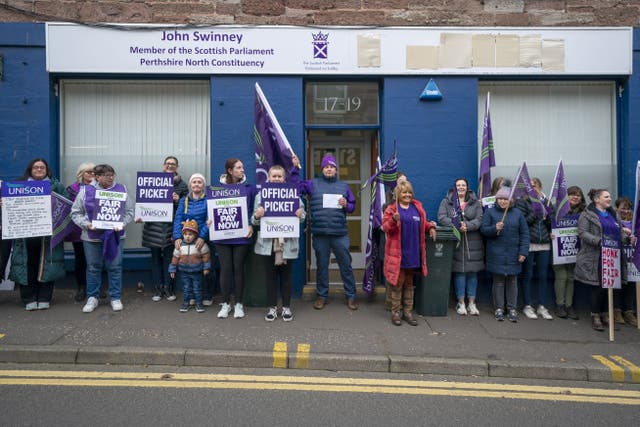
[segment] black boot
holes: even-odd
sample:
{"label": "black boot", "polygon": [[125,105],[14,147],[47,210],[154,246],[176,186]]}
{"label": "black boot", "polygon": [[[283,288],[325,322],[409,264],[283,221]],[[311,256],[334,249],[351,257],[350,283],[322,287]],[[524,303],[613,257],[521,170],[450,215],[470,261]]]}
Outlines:
{"label": "black boot", "polygon": [[559,305],[558,306],[556,312],[557,317],[562,318],[567,318],[568,314],[564,304],[561,304]]}
{"label": "black boot", "polygon": [[176,300],[176,296],[174,290],[174,279],[170,279],[170,280],[169,284],[165,287],[165,295],[168,301],[172,301]]}
{"label": "black boot", "polygon": [[164,288],[163,286],[158,284],[154,286],[155,291],[153,296],[152,297],[152,301],[158,302],[159,300],[160,302],[164,294]]}
{"label": "black boot", "polygon": [[75,301],[80,302],[85,300],[86,298],[86,286],[83,286],[79,285],[77,289],[76,293],[74,297]]}

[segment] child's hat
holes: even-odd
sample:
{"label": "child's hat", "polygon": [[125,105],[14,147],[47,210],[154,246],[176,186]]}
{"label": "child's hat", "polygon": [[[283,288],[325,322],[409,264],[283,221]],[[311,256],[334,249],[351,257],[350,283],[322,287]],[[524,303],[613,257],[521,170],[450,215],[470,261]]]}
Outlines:
{"label": "child's hat", "polygon": [[182,234],[184,234],[186,230],[187,231],[191,231],[197,235],[198,233],[198,225],[196,221],[194,220],[188,220],[183,222],[182,221],[183,226],[182,230]]}

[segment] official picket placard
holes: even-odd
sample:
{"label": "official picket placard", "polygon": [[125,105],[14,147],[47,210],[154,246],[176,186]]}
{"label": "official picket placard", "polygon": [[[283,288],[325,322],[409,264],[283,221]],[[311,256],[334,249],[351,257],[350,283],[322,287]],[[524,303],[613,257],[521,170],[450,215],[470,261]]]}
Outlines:
{"label": "official picket placard", "polygon": [[136,219],[141,219],[145,222],[173,222],[173,173],[155,172],[137,172],[135,216]]}
{"label": "official picket placard", "polygon": [[260,191],[261,205],[265,211],[264,217],[260,221],[260,237],[265,238],[274,238],[299,237],[300,227],[300,219],[296,216],[296,212],[300,206],[297,187],[290,184],[264,183]]}
{"label": "official picket placard", "polygon": [[1,189],[2,201],[2,239],[13,239],[46,236],[52,236],[52,218],[50,181],[46,180],[41,181],[4,181]]}
{"label": "official picket placard", "polygon": [[90,219],[94,227],[98,229],[113,230],[115,227],[124,228],[124,217],[126,209],[126,205],[127,193],[109,190],[105,190],[97,189],[95,194],[96,206]]}
{"label": "official picket placard", "polygon": [[554,223],[551,231],[555,238],[552,240],[553,260],[554,265],[575,263],[577,254],[580,248],[580,243],[577,226],[579,215],[566,215],[555,224]]}
{"label": "official picket placard", "polygon": [[618,240],[603,236],[602,240],[601,259],[601,265],[602,279],[601,277],[602,288],[608,288],[621,289],[621,252],[620,243]]}
{"label": "official picket placard", "polygon": [[212,186],[207,189],[207,202],[208,218],[211,222],[209,229],[210,240],[215,241],[246,237],[249,231],[247,193],[246,187],[242,185],[225,185],[213,187]]}

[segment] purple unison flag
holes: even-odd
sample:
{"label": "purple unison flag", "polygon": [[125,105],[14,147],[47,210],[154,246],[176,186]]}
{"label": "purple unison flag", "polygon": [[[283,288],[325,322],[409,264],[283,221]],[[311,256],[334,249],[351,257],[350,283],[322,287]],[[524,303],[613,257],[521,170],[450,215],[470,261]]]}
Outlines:
{"label": "purple unison flag", "polygon": [[[380,264],[378,242],[373,236],[373,230],[381,227],[382,221],[382,207],[385,202],[384,183],[373,180],[371,190],[371,202],[369,218],[369,223],[367,241],[365,259],[365,271],[363,279],[363,290],[369,294],[373,291],[375,274],[379,270]],[[380,158],[378,156],[376,172],[374,176],[380,172],[381,168]]]}
{"label": "purple unison flag", "polygon": [[570,211],[570,205],[569,205],[567,189],[568,188],[566,178],[564,172],[562,160],[559,160],[553,184],[552,193],[551,191],[550,201],[553,202],[556,208],[555,210],[554,223],[556,223]]}
{"label": "purple unison flag", "polygon": [[52,218],[52,236],[50,240],[50,248],[52,249],[64,240],[65,237],[74,230],[75,224],[71,219],[70,213],[73,202],[54,192],[51,192]]}
{"label": "purple unison flag", "polygon": [[490,195],[491,189],[491,175],[490,168],[495,166],[495,159],[490,114],[489,108],[490,106],[490,95],[488,92],[485,104],[485,115],[483,127],[483,136],[480,159],[479,182],[479,188],[478,195],[481,199]]}
{"label": "purple unison flag", "polygon": [[272,110],[257,81],[255,87],[254,116],[254,134],[256,166],[256,183],[259,188],[267,179],[269,168],[274,165],[282,165],[288,172],[293,166],[293,162],[292,158],[293,152],[286,136],[282,130],[275,115]]}
{"label": "purple unison flag", "polygon": [[636,170],[636,182],[635,197],[633,215],[632,230],[632,234],[636,236],[636,241],[634,255],[633,259],[633,263],[640,271],[640,239],[638,239],[640,232],[640,217],[639,213],[640,205],[640,162],[638,160]]}
{"label": "purple unison flag", "polygon": [[375,181],[387,184],[391,190],[395,189],[398,176],[397,142],[394,139],[394,150],[392,154],[386,162],[382,166],[377,168],[376,172],[362,185],[362,190],[369,184]]}
{"label": "purple unison flag", "polygon": [[453,229],[453,233],[456,238],[459,246],[461,239],[460,229],[462,225],[461,218],[462,220],[462,210],[457,193],[455,182],[452,190],[453,214],[451,219],[452,221]]}
{"label": "purple unison flag", "polygon": [[515,199],[523,197],[528,197],[532,204],[535,214],[542,217],[546,212],[546,208],[537,191],[533,188],[526,164],[524,161],[513,181],[511,190],[510,199]]}

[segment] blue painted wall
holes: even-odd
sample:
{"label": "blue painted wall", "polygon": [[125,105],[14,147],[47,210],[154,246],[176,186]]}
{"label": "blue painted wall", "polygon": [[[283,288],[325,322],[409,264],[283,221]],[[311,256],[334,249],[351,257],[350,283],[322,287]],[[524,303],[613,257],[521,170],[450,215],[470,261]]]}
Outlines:
{"label": "blue painted wall", "polygon": [[620,194],[630,196],[633,200],[635,188],[635,173],[637,161],[640,160],[640,73],[637,71],[640,70],[640,29],[635,28],[633,34],[633,67],[634,73],[629,77],[623,92],[623,98],[621,104],[622,108],[619,115],[621,124],[620,130],[619,177]]}
{"label": "blue painted wall", "polygon": [[0,52],[3,57],[4,72],[0,85],[0,156],[3,160],[0,170],[0,179],[14,179],[21,175],[30,160],[36,157],[43,157],[48,160],[55,176],[58,175],[58,148],[56,135],[52,135],[51,112],[52,95],[49,76],[46,71],[45,48],[45,24],[34,24],[8,23],[0,25]]}
{"label": "blue painted wall", "polygon": [[[216,180],[224,171],[224,164],[227,158],[236,157],[242,160],[249,183],[255,181],[255,157],[253,133],[254,115],[254,84],[258,82],[294,151],[301,159],[305,157],[303,103],[303,79],[296,77],[214,76],[211,80],[211,171],[212,181]],[[293,296],[301,296],[305,276],[306,245],[304,235],[301,239],[301,254],[294,266],[293,281]]]}
{"label": "blue painted wall", "polygon": [[441,101],[420,101],[419,97],[429,80],[429,75],[419,77],[388,77],[384,79],[382,107],[382,139],[381,158],[386,159],[392,152],[394,139],[398,141],[398,154],[399,170],[405,172],[413,185],[416,198],[424,203],[429,218],[435,220],[439,203],[453,184],[455,177],[467,177],[471,189],[475,190],[477,186],[477,77],[438,77],[434,79],[444,97]]}

